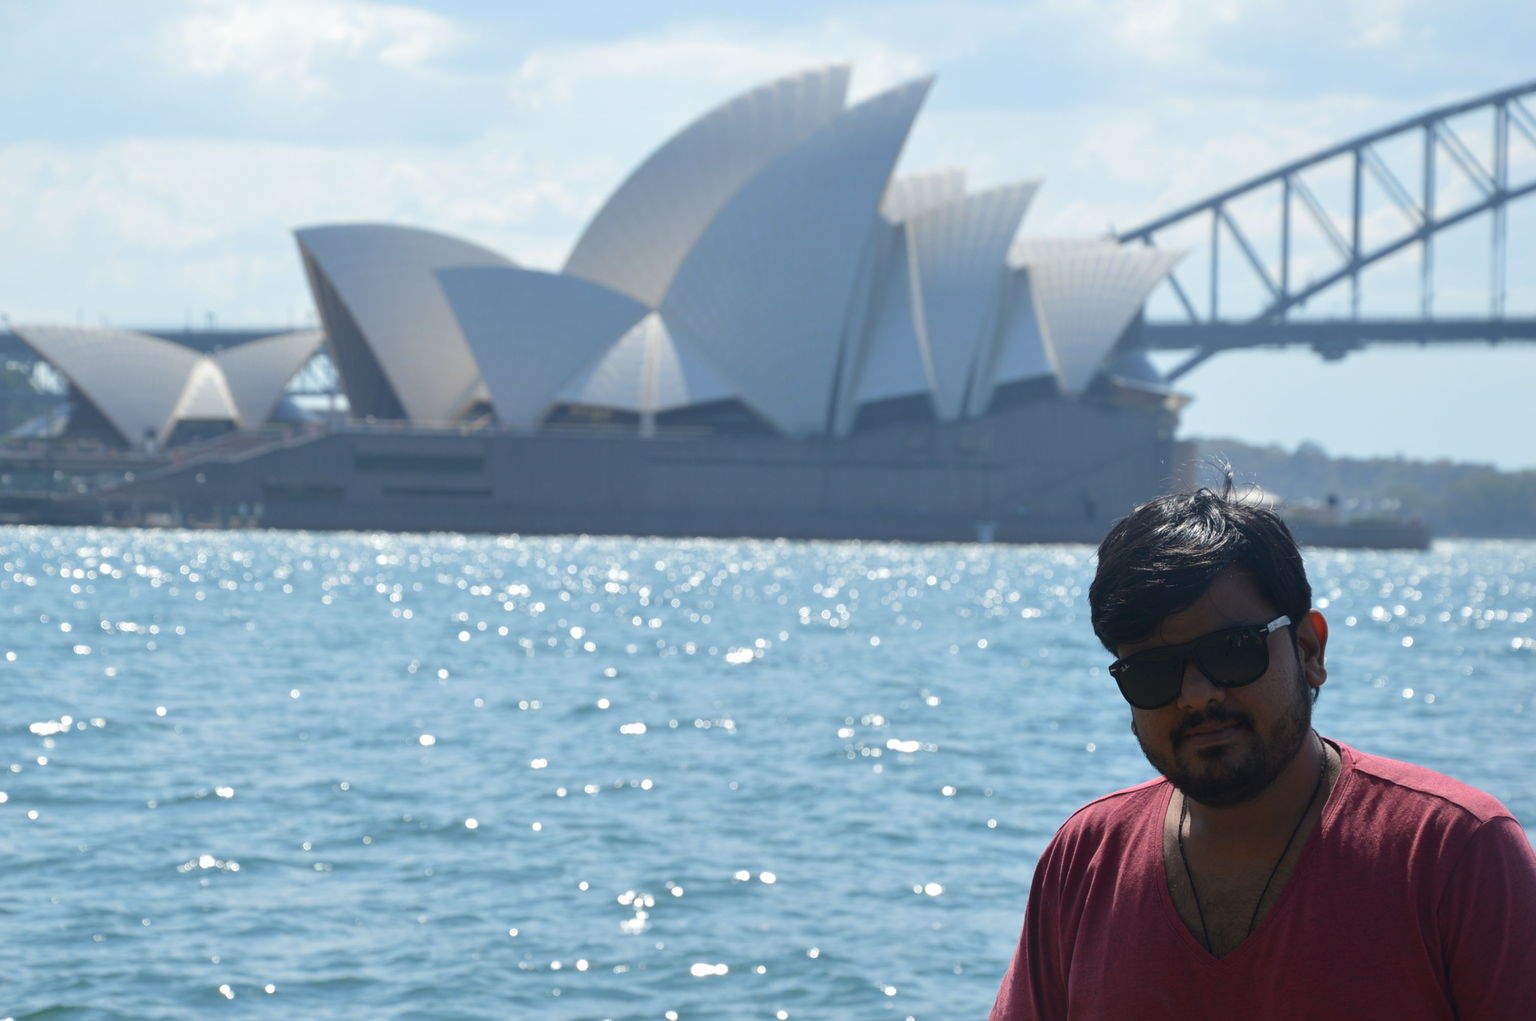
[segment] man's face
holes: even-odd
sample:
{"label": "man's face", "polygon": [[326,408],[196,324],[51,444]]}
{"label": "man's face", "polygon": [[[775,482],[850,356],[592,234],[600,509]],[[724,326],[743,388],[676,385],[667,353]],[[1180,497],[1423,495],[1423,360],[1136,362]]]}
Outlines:
{"label": "man's face", "polygon": [[[1269,668],[1256,682],[1238,688],[1225,688],[1211,682],[1192,661],[1185,664],[1181,694],[1170,704],[1151,710],[1132,708],[1133,730],[1149,762],[1189,798],[1213,808],[1241,803],[1263,791],[1295,756],[1311,727],[1311,689],[1327,679],[1322,659],[1327,627],[1314,612],[1298,623],[1294,642],[1289,627],[1269,634]],[[1121,657],[1157,647],[1183,643],[1216,631],[1250,625],[1263,625],[1280,612],[1262,595],[1249,576],[1239,568],[1229,568],[1215,578],[1200,599],[1191,606],[1164,619],[1155,633],[1145,640],[1117,647]]]}

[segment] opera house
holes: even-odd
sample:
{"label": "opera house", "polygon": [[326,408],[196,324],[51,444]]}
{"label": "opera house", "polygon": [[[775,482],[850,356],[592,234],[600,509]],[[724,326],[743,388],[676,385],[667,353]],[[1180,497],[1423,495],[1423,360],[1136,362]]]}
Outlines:
{"label": "opera house", "polygon": [[[208,354],[129,332],[17,326],[13,330],[72,382],[77,419],[131,446],[198,439],[197,472],[170,472],[102,494],[104,505],[141,507],[156,500],[190,514],[239,503],[271,526],[1014,540],[1096,538],[1107,521],[1167,484],[1178,401],[1132,344],[1142,305],[1178,254],[1094,238],[1046,239],[1019,233],[1038,181],[971,190],[959,169],[896,176],[894,169],[932,79],[915,80],[850,105],[847,67],[831,66],[772,81],[711,110],[667,141],[629,175],[585,227],[560,271],[534,269],[463,239],[386,223],[312,226],[294,232],[324,333],[283,334]],[[284,384],[324,344],[345,392],[351,420],[220,455],[210,432],[261,430],[280,405]]]}
{"label": "opera house", "polygon": [[283,406],[285,389],[290,380],[319,350],[325,337],[318,330],[298,331],[256,339],[207,354],[156,336],[127,330],[70,326],[14,325],[16,335],[70,382],[73,398],[65,433],[149,450],[234,430],[254,430],[296,414]]}

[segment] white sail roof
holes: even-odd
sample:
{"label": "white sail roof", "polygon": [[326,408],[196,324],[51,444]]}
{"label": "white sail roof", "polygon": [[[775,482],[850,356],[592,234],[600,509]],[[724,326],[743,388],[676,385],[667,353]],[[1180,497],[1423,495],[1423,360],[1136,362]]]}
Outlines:
{"label": "white sail roof", "polygon": [[600,283],[655,308],[660,304],[679,267],[721,207],[745,183],[776,158],[843,112],[849,73],[847,66],[830,66],[786,77],[749,91],[706,113],[659,148],[625,180],[591,221],[568,258],[563,272]]}
{"label": "white sail roof", "polygon": [[873,305],[852,388],[852,402],[857,406],[888,399],[931,392],[930,375],[926,360],[927,345],[921,334],[923,318],[920,309],[920,297],[914,282],[915,268],[909,258],[907,232],[900,224],[889,228],[891,235],[881,274],[872,297]]}
{"label": "white sail roof", "polygon": [[647,314],[648,308],[628,296],[578,277],[510,267],[471,267],[439,270],[437,275],[477,361],[498,420],[504,424],[527,427],[539,423],[557,401],[561,388]]}
{"label": "white sail roof", "polygon": [[614,344],[599,361],[572,381],[561,393],[562,401],[647,415],[736,396],[729,383],[697,352],[690,350],[683,339],[674,337],[660,313],[650,313]]}
{"label": "white sail roof", "polygon": [[1085,243],[1080,241],[1032,240],[1014,245],[1014,255],[1026,267],[1036,308],[1043,327],[1046,344],[1062,391],[1074,396],[1082,393],[1100,369],[1114,345],[1151,292],[1183,254],[1179,252],[1139,245],[1122,246],[1114,242]]}
{"label": "white sail roof", "polygon": [[[323,276],[323,281],[311,280],[319,310],[350,396],[349,370],[360,375],[378,369],[407,418],[415,424],[440,424],[458,419],[476,399],[480,384],[479,370],[433,273],[438,269],[463,266],[512,266],[512,262],[493,252],[463,240],[423,230],[382,224],[352,224],[303,228],[294,233],[311,269]],[[343,308],[325,299],[324,287],[333,289]],[[356,414],[374,413],[358,406]]]}
{"label": "white sail roof", "polygon": [[997,342],[989,362],[978,375],[979,385],[973,389],[967,412],[973,415],[985,413],[998,386],[1052,376],[1055,368],[1048,354],[1033,300],[1027,269],[1009,269],[1005,278],[999,304],[1001,311]]}
{"label": "white sail roof", "polygon": [[325,337],[319,330],[305,330],[265,337],[218,351],[211,356],[221,370],[241,428],[252,429],[265,424],[278,404],[289,381],[314,355]]}
{"label": "white sail roof", "polygon": [[221,376],[208,357],[184,346],[146,334],[120,329],[49,325],[15,325],[13,331],[73,384],[78,393],[96,407],[129,445],[139,445],[150,437],[162,443],[182,418],[236,420],[236,412],[223,387]]}
{"label": "white sail roof", "polygon": [[921,293],[922,338],[926,346],[936,413],[942,421],[960,418],[979,365],[989,361],[995,342],[1006,254],[1030,201],[1038,188],[1038,181],[1027,181],[979,192],[931,208],[910,218],[906,223],[910,256]]}
{"label": "white sail roof", "polygon": [[946,168],[896,176],[889,182],[880,210],[887,219],[896,222],[912,217],[933,208],[962,198],[965,194],[966,178],[965,170],[958,168]]}
{"label": "white sail roof", "polygon": [[238,424],[238,412],[222,372],[210,356],[201,356],[194,362],[181,395],[172,413],[173,423],[187,420],[227,420]]}
{"label": "white sail roof", "polygon": [[[369,224],[309,228],[296,232],[307,273],[354,415],[408,419],[421,426],[457,420],[480,400],[490,399],[503,422],[532,426],[561,401],[649,413],[734,397],[787,435],[846,434],[863,406],[925,394],[941,421],[985,413],[998,386],[1050,375],[1067,397],[1084,392],[1173,257],[1148,249],[1124,249],[1113,238],[1011,240],[1038,184],[1028,181],[967,196],[964,170],[945,169],[892,177],[893,168],[932,79],[915,81],[845,109],[848,68],[834,65],[779,79],[721,104],[670,138],[618,187],[578,240],[561,274],[527,272],[480,246],[425,231]],[[224,374],[229,398],[249,421],[283,374],[274,362],[264,383]],[[189,400],[213,401],[207,381]]]}
{"label": "white sail roof", "polygon": [[792,435],[818,434],[826,429],[833,384],[856,285],[872,254],[879,203],[892,169],[932,79],[925,78],[881,94],[853,107],[772,163],[739,190],[712,221],[682,265],[661,307],[668,324],[691,335],[746,401],[781,430]]}

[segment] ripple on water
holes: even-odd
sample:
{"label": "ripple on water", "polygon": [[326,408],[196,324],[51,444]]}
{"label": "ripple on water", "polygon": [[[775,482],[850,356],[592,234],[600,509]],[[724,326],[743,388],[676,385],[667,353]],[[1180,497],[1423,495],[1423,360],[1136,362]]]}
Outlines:
{"label": "ripple on water", "polygon": [[[11,619],[0,661],[11,721],[0,733],[0,893],[11,941],[30,950],[7,976],[16,1014],[198,1017],[263,1002],[302,1018],[573,1016],[632,1017],[945,1017],[984,1014],[1012,946],[1034,860],[1060,821],[1082,801],[1146,776],[1084,613],[1092,551],[1072,546],[1026,548],[744,541],[241,533],[0,529],[0,579]],[[1527,762],[1536,694],[1536,543],[1459,543],[1420,553],[1309,553],[1315,589],[1335,628],[1319,726],[1372,751],[1413,758],[1493,791],[1531,824],[1536,792]]]}

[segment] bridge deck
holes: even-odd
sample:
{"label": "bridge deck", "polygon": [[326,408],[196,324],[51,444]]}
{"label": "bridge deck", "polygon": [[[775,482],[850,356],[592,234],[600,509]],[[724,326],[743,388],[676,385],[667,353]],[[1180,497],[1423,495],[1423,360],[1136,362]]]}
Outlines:
{"label": "bridge deck", "polygon": [[1369,345],[1394,344],[1489,344],[1536,341],[1536,317],[1499,319],[1476,318],[1293,320],[1277,322],[1216,322],[1212,323],[1148,322],[1141,327],[1141,343],[1150,350],[1219,351],[1261,347],[1308,346],[1326,356],[1337,357]]}

